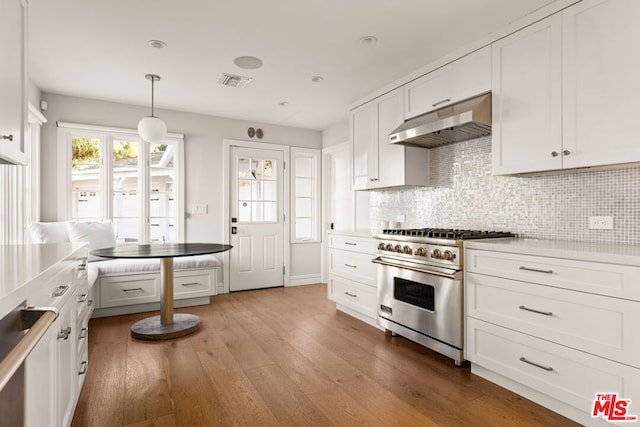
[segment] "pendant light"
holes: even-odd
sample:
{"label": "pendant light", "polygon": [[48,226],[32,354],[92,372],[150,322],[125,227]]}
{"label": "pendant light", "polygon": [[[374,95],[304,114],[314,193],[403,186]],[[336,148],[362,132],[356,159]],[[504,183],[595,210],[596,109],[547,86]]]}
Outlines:
{"label": "pendant light", "polygon": [[145,78],[151,81],[151,116],[145,117],[140,120],[138,124],[138,132],[143,140],[152,143],[158,143],[167,135],[167,128],[164,122],[160,119],[154,116],[154,83],[160,80],[160,76],[153,74],[146,74]]}

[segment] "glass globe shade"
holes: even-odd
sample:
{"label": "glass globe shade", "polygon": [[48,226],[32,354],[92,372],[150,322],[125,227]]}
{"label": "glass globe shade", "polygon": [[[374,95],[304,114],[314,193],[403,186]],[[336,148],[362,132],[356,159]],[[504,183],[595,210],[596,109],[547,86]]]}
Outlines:
{"label": "glass globe shade", "polygon": [[154,116],[149,116],[141,119],[138,124],[138,132],[144,141],[155,143],[159,142],[166,136],[167,132],[167,128],[164,122],[160,119]]}

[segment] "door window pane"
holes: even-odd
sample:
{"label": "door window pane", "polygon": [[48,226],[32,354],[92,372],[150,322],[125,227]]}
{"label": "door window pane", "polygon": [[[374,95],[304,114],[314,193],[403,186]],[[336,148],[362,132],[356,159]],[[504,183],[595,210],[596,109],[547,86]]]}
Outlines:
{"label": "door window pane", "polygon": [[238,217],[240,222],[263,223],[269,223],[278,222],[277,202],[278,198],[277,186],[276,161],[269,159],[256,159],[244,157],[238,157],[237,162],[237,166],[238,174],[237,178],[238,196]]}

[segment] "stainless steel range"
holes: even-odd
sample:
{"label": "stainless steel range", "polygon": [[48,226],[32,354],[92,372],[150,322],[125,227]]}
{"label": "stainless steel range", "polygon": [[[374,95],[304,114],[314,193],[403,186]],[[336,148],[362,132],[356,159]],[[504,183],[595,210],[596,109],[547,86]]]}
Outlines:
{"label": "stainless steel range", "polygon": [[473,239],[515,237],[512,233],[468,230],[424,228],[426,229],[388,229],[373,237],[379,240],[377,254],[373,262],[378,264],[378,323],[388,331],[414,341],[454,359],[455,364],[459,366],[463,360],[463,240]]}

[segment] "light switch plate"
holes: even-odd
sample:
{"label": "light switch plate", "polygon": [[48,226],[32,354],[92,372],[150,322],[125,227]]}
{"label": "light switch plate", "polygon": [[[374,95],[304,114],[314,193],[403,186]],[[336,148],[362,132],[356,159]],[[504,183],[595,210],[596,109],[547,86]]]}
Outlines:
{"label": "light switch plate", "polygon": [[609,230],[613,229],[613,216],[589,216],[589,229],[596,229]]}
{"label": "light switch plate", "polygon": [[207,214],[207,208],[208,208],[207,204],[193,204],[192,207],[192,214]]}

